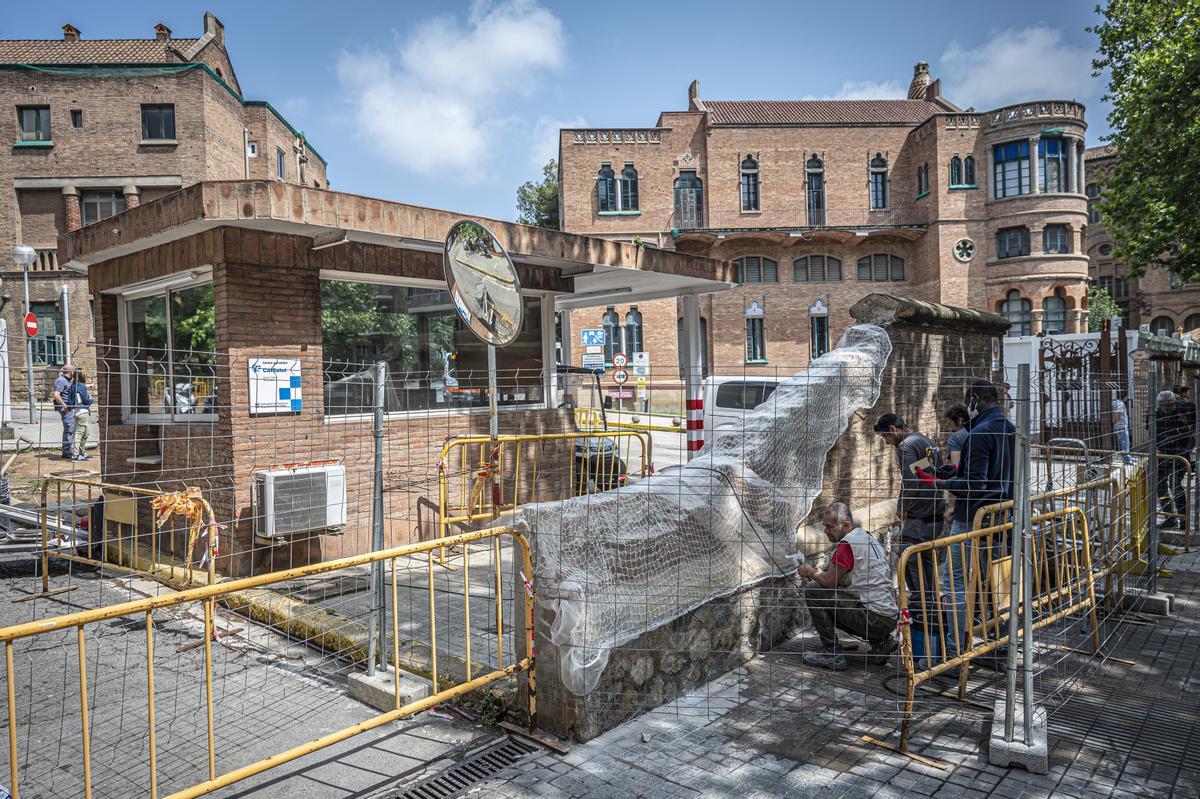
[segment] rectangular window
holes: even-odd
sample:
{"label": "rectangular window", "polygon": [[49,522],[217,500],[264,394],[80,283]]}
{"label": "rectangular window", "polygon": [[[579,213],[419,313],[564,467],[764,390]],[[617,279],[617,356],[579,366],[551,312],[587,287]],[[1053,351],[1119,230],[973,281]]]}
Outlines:
{"label": "rectangular window", "polygon": [[807,176],[807,206],[809,226],[824,226],[826,221],[825,211],[824,172],[809,172]]}
{"label": "rectangular window", "polygon": [[775,383],[756,382],[730,381],[718,385],[714,401],[717,408],[732,410],[752,410],[770,398],[779,385]]}
{"label": "rectangular window", "polygon": [[817,358],[829,352],[829,328],[827,315],[815,315],[810,318],[810,357]]}
{"label": "rectangular window", "polygon": [[742,211],[759,211],[759,180],[757,172],[743,172],[741,176],[741,207]]}
{"label": "rectangular window", "polygon": [[34,107],[18,107],[19,135],[18,140],[22,142],[32,142],[36,141],[47,142],[51,141],[51,129],[50,108],[46,106],[38,106]]}
{"label": "rectangular window", "polygon": [[38,335],[32,340],[33,360],[36,365],[57,365],[65,362],[66,356],[63,334],[63,315],[58,302],[30,302],[30,310],[38,319]]}
{"label": "rectangular window", "polygon": [[1065,225],[1056,224],[1046,225],[1043,231],[1043,250],[1047,253],[1070,253],[1070,248],[1069,244],[1070,234],[1069,228]]}
{"label": "rectangular window", "polygon": [[[386,412],[426,411],[487,406],[487,346],[467,330],[455,310],[449,292],[436,289],[329,280],[320,281],[324,369],[325,415],[330,416],[371,413],[373,408],[372,364],[379,359],[388,362],[388,383],[385,399]],[[541,299],[525,297],[522,330],[511,345],[497,350],[498,403],[505,406],[544,402]]]}
{"label": "rectangular window", "polygon": [[1030,182],[1029,143],[1027,139],[994,146],[994,197],[999,198],[1030,194]]}
{"label": "rectangular window", "polygon": [[277,147],[276,156],[277,176],[281,181],[286,179],[286,165],[285,154],[283,150]]}
{"label": "rectangular window", "polygon": [[74,128],[83,128],[83,111],[76,109],[71,111],[72,124]]}
{"label": "rectangular window", "polygon": [[255,141],[247,141],[247,153],[248,157],[254,158],[258,156],[258,143]]}
{"label": "rectangular window", "polygon": [[81,198],[81,223],[86,226],[110,217],[125,210],[126,206],[124,194],[118,191],[109,190],[82,191]]}
{"label": "rectangular window", "polygon": [[885,209],[887,206],[887,175],[886,171],[873,171],[870,175],[870,205],[871,209]]}
{"label": "rectangular window", "polygon": [[175,118],[175,107],[171,104],[141,105],[142,129],[142,140],[147,141],[172,141],[176,139]]}
{"label": "rectangular window", "polygon": [[1014,227],[999,230],[996,235],[996,257],[1000,259],[1030,255],[1030,238],[1028,229],[1024,227]]}
{"label": "rectangular window", "polygon": [[760,317],[746,318],[746,362],[766,362],[764,326],[764,319]]}
{"label": "rectangular window", "polygon": [[1042,192],[1055,193],[1067,191],[1068,167],[1068,161],[1069,153],[1064,139],[1058,137],[1040,138],[1038,145],[1039,169],[1039,187]]}
{"label": "rectangular window", "polygon": [[124,301],[124,350],[127,355],[127,408],[134,414],[162,414],[194,418],[199,415],[214,416],[218,399],[215,364],[215,315],[212,283],[206,282]]}

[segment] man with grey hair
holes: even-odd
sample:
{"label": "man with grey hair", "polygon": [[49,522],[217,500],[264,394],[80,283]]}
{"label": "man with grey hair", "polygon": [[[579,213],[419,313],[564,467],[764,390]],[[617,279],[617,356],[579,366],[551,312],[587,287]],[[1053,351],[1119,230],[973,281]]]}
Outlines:
{"label": "man with grey hair", "polygon": [[76,455],[73,450],[73,441],[76,424],[75,412],[66,397],[73,378],[74,366],[67,360],[62,366],[61,372],[54,382],[52,398],[55,409],[59,414],[63,427],[61,457],[66,460],[84,460],[84,457]]}
{"label": "man with grey hair", "polygon": [[872,647],[867,663],[883,663],[898,646],[893,634],[896,628],[899,612],[896,602],[891,569],[885,552],[876,540],[856,523],[847,504],[835,501],[823,510],[821,516],[826,537],[835,545],[827,570],[818,571],[806,562],[798,567],[798,575],[811,581],[805,588],[804,599],[824,651],[804,654],[805,663],[837,671],[845,670],[847,662],[837,635],[838,628],[864,640]]}

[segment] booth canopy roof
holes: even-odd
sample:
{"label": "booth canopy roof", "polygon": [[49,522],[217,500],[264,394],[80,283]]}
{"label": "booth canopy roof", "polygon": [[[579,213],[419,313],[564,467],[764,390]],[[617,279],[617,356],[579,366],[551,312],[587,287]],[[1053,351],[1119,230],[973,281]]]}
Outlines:
{"label": "booth canopy roof", "polygon": [[213,181],[199,183],[68,234],[60,243],[60,263],[84,272],[89,266],[171,242],[215,227],[237,227],[313,238],[314,246],[347,241],[405,249],[440,252],[449,229],[457,220],[478,221],[492,231],[516,262],[555,270],[572,279],[575,292],[558,296],[560,306],[573,307],[635,302],[654,298],[721,291],[729,287],[733,270],[727,261],[540,228],[275,181]]}

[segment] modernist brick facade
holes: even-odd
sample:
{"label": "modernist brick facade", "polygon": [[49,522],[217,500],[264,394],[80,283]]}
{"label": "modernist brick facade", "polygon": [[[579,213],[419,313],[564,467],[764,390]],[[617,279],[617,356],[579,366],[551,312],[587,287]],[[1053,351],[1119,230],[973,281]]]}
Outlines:
{"label": "modernist brick facade", "polygon": [[1117,161],[1118,156],[1113,146],[1090,148],[1085,155],[1088,171],[1088,182],[1085,188],[1088,195],[1090,223],[1087,228],[1086,245],[1093,280],[1108,291],[1124,309],[1127,326],[1134,328],[1147,325],[1152,333],[1164,331],[1169,335],[1178,331],[1189,333],[1200,328],[1200,285],[1183,283],[1163,269],[1151,269],[1142,277],[1126,277],[1124,266],[1114,256],[1114,243],[1105,228],[1099,206],[1103,201],[1105,183]]}
{"label": "modernist brick facade", "polygon": [[[686,112],[663,112],[652,129],[595,128],[562,130],[560,141],[562,229],[735,260],[745,257],[769,259],[776,264],[777,282],[743,282],[729,291],[701,297],[711,368],[718,372],[790,373],[806,364],[811,353],[809,308],[828,308],[830,346],[851,322],[849,308],[865,295],[879,291],[992,312],[1009,311],[1032,332],[1048,329],[1078,330],[1083,325],[1089,265],[1084,243],[1087,215],[1083,158],[1084,108],[1075,101],[1035,101],[984,112],[962,110],[940,96],[940,82],[931,80],[924,63],[917,65],[908,101],[705,101],[693,83]],[[1009,143],[1033,149],[1062,147],[1061,176],[1043,190],[1036,176],[1048,170],[1036,157],[1023,162],[1028,188],[1009,197],[994,181],[994,158]],[[679,376],[675,327],[681,313],[668,301],[643,311],[647,345],[656,376]],[[858,280],[859,259],[878,254],[904,259],[902,281]],[[795,262],[813,255],[839,259],[841,279],[798,283]],[[765,336],[765,364],[748,359],[746,318],[761,309]],[[1028,254],[998,258],[997,232],[1022,227],[1028,235]],[[872,165],[886,164],[886,202],[872,208]],[[747,163],[756,170],[758,202],[743,208],[742,174]],[[628,164],[638,172],[637,208],[628,207],[620,177]],[[680,191],[691,178],[700,180],[699,211],[690,215]],[[602,208],[604,167],[613,169],[618,199]],[[602,310],[572,314],[572,328],[599,327]],[[819,177],[823,183],[820,214],[810,211],[809,195]],[[1053,249],[1061,231],[1065,252],[1045,252],[1044,230],[1049,225]],[[628,308],[614,295],[614,310],[623,317]],[[963,174],[972,160],[974,181]]]}
{"label": "modernist brick facade", "polygon": [[[205,14],[203,36],[176,40],[165,26],[156,26],[153,39],[89,40],[68,25],[61,40],[0,40],[0,123],[0,141],[6,142],[0,161],[0,278],[5,282],[0,311],[11,334],[21,332],[21,277],[8,256],[18,242],[36,248],[39,258],[31,273],[30,300],[61,315],[61,293],[65,284],[70,304],[70,355],[94,373],[92,316],[86,282],[76,271],[64,270],[57,260],[57,237],[122,207],[134,207],[201,180],[255,177],[327,186],[325,163],[296,130],[265,102],[244,100],[225,45],[223,25],[212,14]],[[173,108],[175,137],[167,140],[143,140],[142,105],[168,105]],[[26,141],[19,127],[20,108],[48,108],[50,127],[48,141]],[[39,359],[37,398],[44,401],[64,346],[48,345],[51,354]],[[13,398],[23,399],[26,384],[24,368],[13,368]],[[12,337],[13,367],[24,366],[24,340]],[[278,174],[276,151],[285,152],[285,172]],[[254,143],[258,155],[249,158],[246,141]],[[101,196],[111,196],[111,202],[96,203]]]}

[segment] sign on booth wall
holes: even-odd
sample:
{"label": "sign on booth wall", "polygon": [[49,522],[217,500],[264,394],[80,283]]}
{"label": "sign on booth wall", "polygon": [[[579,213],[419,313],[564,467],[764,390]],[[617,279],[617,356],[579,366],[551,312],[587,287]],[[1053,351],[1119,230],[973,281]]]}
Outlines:
{"label": "sign on booth wall", "polygon": [[249,413],[254,414],[265,414],[298,412],[302,410],[301,377],[300,361],[296,359],[265,358],[250,358],[248,366],[249,378]]}

